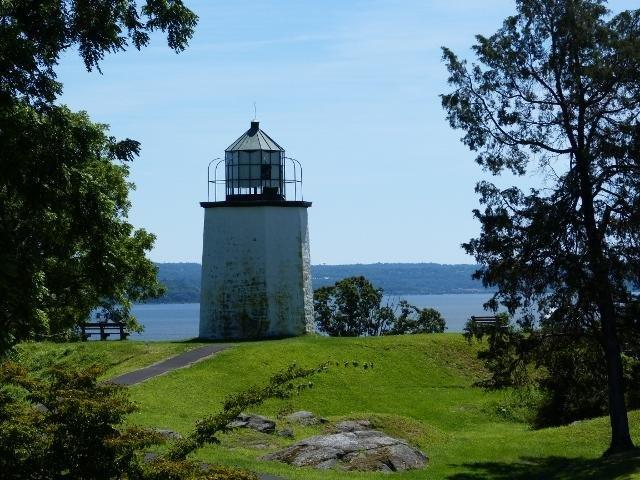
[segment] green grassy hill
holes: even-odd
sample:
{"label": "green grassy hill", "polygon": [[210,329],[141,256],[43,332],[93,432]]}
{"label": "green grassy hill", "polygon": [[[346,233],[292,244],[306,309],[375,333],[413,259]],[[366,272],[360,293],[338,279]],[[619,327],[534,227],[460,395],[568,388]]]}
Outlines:
{"label": "green grassy hill", "polygon": [[[578,479],[640,478],[640,455],[630,455],[603,460],[599,457],[608,445],[608,418],[584,421],[564,427],[533,430],[523,419],[527,417],[526,402],[512,391],[488,392],[473,386],[474,382],[486,374],[476,358],[476,346],[470,345],[457,333],[356,339],[313,337],[244,343],[190,367],[148,381],[129,389],[141,410],[130,417],[132,423],[187,432],[199,418],[217,411],[224,396],[255,384],[262,384],[270,374],[293,362],[304,365],[314,365],[327,360],[334,364],[328,372],[312,378],[314,386],[289,400],[268,402],[255,412],[273,417],[296,410],[308,410],[332,420],[347,418],[368,418],[379,429],[407,440],[421,448],[430,458],[430,465],[424,470],[393,474],[368,474],[298,469],[274,462],[261,462],[258,458],[293,441],[278,436],[241,431],[224,436],[222,445],[206,447],[197,456],[206,461],[233,464],[291,479],[485,479]],[[320,432],[324,427],[296,427],[294,431],[296,440]],[[640,442],[640,412],[632,412],[631,420],[635,442]],[[374,369],[345,368],[341,362],[373,362]],[[95,342],[81,348],[103,348],[117,344]],[[118,361],[112,360],[113,374],[126,370]],[[72,345],[47,348],[77,348]]]}

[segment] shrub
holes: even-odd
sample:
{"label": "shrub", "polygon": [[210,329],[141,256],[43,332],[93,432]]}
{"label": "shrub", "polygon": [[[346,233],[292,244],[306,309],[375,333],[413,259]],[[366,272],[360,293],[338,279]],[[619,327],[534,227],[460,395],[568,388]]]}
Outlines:
{"label": "shrub", "polygon": [[142,449],[161,442],[160,436],[153,431],[132,427],[121,430],[117,428],[128,414],[134,411],[134,406],[123,388],[112,384],[96,382],[101,370],[94,367],[84,370],[54,368],[41,378],[32,377],[24,368],[7,361],[0,368],[0,444],[0,470],[6,479],[43,478],[89,478],[97,480],[119,478],[125,475],[132,478],[140,475],[139,453]]}
{"label": "shrub", "polygon": [[258,405],[270,398],[286,398],[304,388],[312,388],[310,381],[296,382],[326,369],[326,363],[314,368],[304,368],[294,365],[273,375],[265,386],[249,388],[226,399],[222,411],[199,421],[191,434],[169,445],[169,453],[149,461],[144,460],[145,450],[166,441],[157,431],[134,427],[122,428],[125,417],[136,409],[130,400],[126,388],[96,380],[103,371],[96,366],[81,370],[59,365],[34,375],[18,363],[8,361],[0,364],[0,471],[3,479],[12,480],[24,479],[43,480],[66,478],[100,480],[126,479],[133,480],[257,480],[256,476],[247,470],[224,466],[206,465],[185,458],[206,443],[218,443],[217,434],[230,430],[229,423],[246,408]]}
{"label": "shrub", "polygon": [[[421,309],[401,300],[396,306],[390,303],[383,305],[383,289],[377,288],[363,276],[346,278],[337,282],[332,286],[321,287],[314,292],[314,308],[316,324],[319,331],[332,336],[376,336],[388,334],[406,334],[443,332],[446,328],[445,320],[436,310],[428,308]],[[398,309],[400,314],[396,315]]]}
{"label": "shrub", "polygon": [[431,333],[443,333],[446,329],[446,324],[445,320],[437,310],[430,308],[421,308],[411,305],[406,300],[400,300],[398,307],[400,310],[400,314],[395,320],[392,327],[389,332],[391,334],[408,334]]}
{"label": "shrub", "polygon": [[[608,414],[608,396],[606,363],[598,336],[587,331],[579,333],[556,330],[553,319],[546,319],[534,327],[518,328],[510,323],[507,315],[499,315],[497,324],[492,327],[479,327],[472,322],[467,323],[465,334],[468,340],[487,341],[487,348],[479,351],[478,356],[483,361],[491,376],[478,382],[482,386],[495,389],[514,387],[523,391],[538,391],[540,396],[535,401],[536,414],[533,423],[540,427],[567,424],[574,421]],[[624,356],[625,390],[627,403],[631,409],[640,405],[640,369],[639,354],[640,344],[630,336]]]}

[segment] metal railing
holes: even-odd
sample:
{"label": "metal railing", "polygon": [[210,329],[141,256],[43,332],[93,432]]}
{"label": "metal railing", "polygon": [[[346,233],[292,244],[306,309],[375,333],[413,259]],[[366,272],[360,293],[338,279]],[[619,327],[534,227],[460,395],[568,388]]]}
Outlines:
{"label": "metal railing", "polygon": [[[304,201],[302,182],[302,167],[299,161],[290,157],[284,157],[285,162],[282,169],[284,178],[283,182],[284,188],[283,195],[285,200]],[[224,194],[220,193],[223,198],[219,201],[225,200],[228,189],[224,175],[219,179],[217,174],[218,168],[225,160],[218,157],[210,161],[207,168],[207,202],[211,201],[210,195],[211,185],[213,185],[214,195],[214,202],[218,202],[218,189],[221,188]],[[211,178],[211,165],[216,162],[214,167],[213,180]],[[287,197],[293,187],[293,199]],[[292,168],[288,169],[285,166],[289,161]],[[292,172],[292,177],[287,176]],[[247,197],[252,196],[248,193]]]}

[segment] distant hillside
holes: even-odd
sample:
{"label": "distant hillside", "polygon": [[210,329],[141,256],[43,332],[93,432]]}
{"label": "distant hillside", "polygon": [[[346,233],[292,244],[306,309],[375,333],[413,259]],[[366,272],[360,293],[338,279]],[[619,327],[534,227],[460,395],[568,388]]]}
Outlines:
{"label": "distant hillside", "polygon": [[[384,288],[385,293],[395,295],[462,293],[473,293],[485,291],[480,282],[470,279],[477,266],[468,264],[450,265],[431,263],[377,263],[371,264],[337,265],[312,265],[313,288],[317,288],[326,285],[330,285],[343,278],[358,275],[366,276],[374,285]],[[158,263],[160,281],[167,286],[167,294],[152,303],[199,303],[201,266],[196,263]]]}
{"label": "distant hillside", "polygon": [[201,265],[197,263],[157,263],[158,269],[158,278],[167,288],[167,293],[161,298],[152,301],[149,303],[197,303],[200,301]]}
{"label": "distant hillside", "polygon": [[314,288],[326,285],[330,285],[343,278],[352,276],[363,275],[375,285],[384,289],[385,293],[397,295],[420,294],[469,293],[475,293],[485,291],[480,281],[472,280],[471,276],[478,266],[465,264],[450,265],[431,263],[378,263],[372,264],[337,265],[316,265],[312,267],[313,282]]}

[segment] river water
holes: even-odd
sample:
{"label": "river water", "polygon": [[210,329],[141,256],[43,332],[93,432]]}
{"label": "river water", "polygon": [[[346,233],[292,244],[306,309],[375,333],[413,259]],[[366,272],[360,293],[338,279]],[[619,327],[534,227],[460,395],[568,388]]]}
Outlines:
{"label": "river water", "polygon": [[[181,340],[197,337],[198,333],[199,311],[199,304],[195,303],[188,304],[143,304],[133,306],[133,312],[139,321],[145,328],[144,333],[131,335],[130,338],[134,340]],[[438,310],[446,320],[448,332],[461,332],[470,316],[486,314],[481,305],[490,298],[490,294],[483,293],[479,294],[408,295],[400,297],[421,308],[428,307]],[[385,299],[397,304],[398,297]]]}

